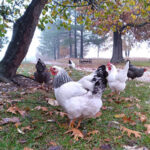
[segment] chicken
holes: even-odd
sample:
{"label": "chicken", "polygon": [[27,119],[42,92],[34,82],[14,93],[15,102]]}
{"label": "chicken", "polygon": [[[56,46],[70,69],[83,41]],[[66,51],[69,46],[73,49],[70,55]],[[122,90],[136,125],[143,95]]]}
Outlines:
{"label": "chicken", "polygon": [[[94,90],[93,87],[94,89],[94,84],[93,80],[96,80],[96,76],[100,76],[99,71],[100,68],[101,70],[101,65],[98,69],[89,75],[85,76],[78,81],[81,85],[82,84],[83,87],[88,90],[93,91]],[[108,75],[107,71],[104,73],[106,77]]]}
{"label": "chicken", "polygon": [[[126,85],[126,80],[128,79],[127,76],[128,71],[129,67],[129,62],[127,62],[123,69],[117,69],[113,64],[109,63],[107,64],[108,76],[107,78],[109,87],[110,87],[113,93],[116,92],[118,94],[125,89]],[[115,98],[118,100],[118,97]]]}
{"label": "chicken", "polygon": [[88,89],[83,87],[83,85],[79,82],[72,81],[68,74],[64,69],[57,66],[54,66],[50,68],[52,74],[55,75],[53,82],[54,90],[55,95],[56,99],[63,108],[67,113],[70,120],[70,127],[73,128],[75,120],[77,120],[79,121],[77,127],[76,127],[77,129],[80,125],[82,119],[87,118],[93,117],[99,112],[101,107],[102,107],[102,102],[101,97],[104,90],[107,84],[107,80],[106,78],[108,74],[106,71],[106,67],[103,65],[99,67],[95,73],[95,74],[92,79],[91,77],[91,82],[93,82],[93,86],[92,91]]}
{"label": "chicken", "polygon": [[76,66],[75,63],[71,60],[69,58],[68,65],[70,69],[75,69]]}
{"label": "chicken", "polygon": [[37,63],[36,66],[36,72],[34,74],[35,80],[40,83],[50,83],[51,81],[51,76],[49,71],[48,73],[48,70],[46,66],[43,61],[42,62],[40,58],[39,58]]}
{"label": "chicken", "polygon": [[131,64],[130,60],[129,62],[129,66],[128,75],[127,73],[128,78],[131,78],[132,80],[136,78],[141,77],[143,76],[144,72],[148,71],[147,70],[146,68],[138,68]]}

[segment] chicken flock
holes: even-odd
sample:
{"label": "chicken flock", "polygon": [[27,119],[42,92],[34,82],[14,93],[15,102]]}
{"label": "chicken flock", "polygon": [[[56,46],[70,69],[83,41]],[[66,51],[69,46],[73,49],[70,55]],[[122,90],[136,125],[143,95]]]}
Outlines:
{"label": "chicken flock", "polygon": [[[69,130],[70,131],[74,132],[78,130],[79,133],[81,131],[77,128],[80,128],[80,124],[83,119],[88,118],[95,117],[102,107],[103,103],[102,99],[102,95],[104,91],[108,84],[114,95],[116,92],[116,98],[118,101],[118,97],[117,95],[124,90],[126,86],[126,82],[128,78],[134,79],[138,77],[142,76],[146,69],[141,68],[139,69],[132,65],[130,61],[127,61],[123,69],[119,69],[114,65],[110,63],[109,62],[106,66],[104,65],[99,66],[95,71],[90,74],[86,76],[85,76],[78,81],[73,81],[71,77],[69,75],[66,70],[61,67],[57,66],[54,66],[50,67],[50,71],[53,76],[54,76],[53,83],[54,92],[56,99],[61,107],[62,107],[67,114],[68,118],[70,119]],[[72,61],[69,61],[69,65],[72,64]],[[70,68],[75,68],[75,64],[74,67],[70,67]],[[73,133],[74,135],[77,133]]]}

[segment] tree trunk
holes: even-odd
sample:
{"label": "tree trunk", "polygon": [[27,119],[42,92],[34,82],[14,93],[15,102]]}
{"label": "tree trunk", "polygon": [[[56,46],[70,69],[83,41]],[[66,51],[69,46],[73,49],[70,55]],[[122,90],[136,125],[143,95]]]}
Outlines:
{"label": "tree trunk", "polygon": [[122,44],[121,33],[120,33],[117,31],[113,33],[113,54],[111,60],[112,63],[119,63],[124,61],[122,54]]}
{"label": "tree trunk", "polygon": [[16,72],[22,61],[26,55],[34,34],[36,26],[37,26],[40,14],[41,14],[42,10],[47,2],[47,0],[32,0],[32,1],[26,10],[23,16],[18,19],[14,24],[13,29],[13,33],[12,38],[10,42],[4,57],[2,61],[0,63],[0,80],[2,81],[9,79],[13,78],[16,74]]}
{"label": "tree trunk", "polygon": [[74,39],[75,43],[75,48],[74,46],[75,50],[74,53],[75,51],[75,55],[74,55],[76,59],[77,57],[77,31],[76,26],[77,28],[77,22],[76,17],[77,19],[76,12],[76,8],[75,11],[75,22],[74,35],[75,41]]}
{"label": "tree trunk", "polygon": [[81,41],[80,54],[80,58],[83,58],[83,33],[84,27],[85,26],[81,25]]}
{"label": "tree trunk", "polygon": [[57,57],[59,60],[60,56],[60,41],[59,34],[57,34]]}
{"label": "tree trunk", "polygon": [[97,47],[98,48],[97,51],[98,49],[97,54],[97,58],[99,58],[100,46],[99,44]]}
{"label": "tree trunk", "polygon": [[72,55],[72,38],[71,34],[72,30],[70,30],[69,33],[69,40],[70,52],[70,58],[74,57]]}

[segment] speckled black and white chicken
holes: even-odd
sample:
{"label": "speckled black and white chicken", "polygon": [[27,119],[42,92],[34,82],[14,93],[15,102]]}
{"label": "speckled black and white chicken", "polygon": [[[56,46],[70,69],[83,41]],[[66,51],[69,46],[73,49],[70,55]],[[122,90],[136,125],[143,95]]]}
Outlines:
{"label": "speckled black and white chicken", "polygon": [[107,78],[108,74],[104,65],[101,65],[93,74],[89,75],[90,80],[89,81],[90,88],[88,88],[88,84],[85,85],[87,86],[83,86],[82,83],[73,81],[72,80],[69,76],[67,72],[62,68],[57,66],[54,66],[50,68],[52,74],[55,76],[53,81],[54,91],[56,99],[59,103],[64,109],[67,113],[70,120],[70,127],[73,127],[75,119],[79,121],[77,127],[77,129],[80,125],[82,119],[87,118],[93,117],[99,112],[101,107],[102,107],[102,102],[101,97],[103,92],[107,85],[107,81],[106,76]]}

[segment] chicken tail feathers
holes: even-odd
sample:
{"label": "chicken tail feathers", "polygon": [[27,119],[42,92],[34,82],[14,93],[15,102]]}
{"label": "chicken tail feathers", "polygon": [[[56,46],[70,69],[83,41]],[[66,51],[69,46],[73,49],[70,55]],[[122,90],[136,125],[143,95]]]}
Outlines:
{"label": "chicken tail feathers", "polygon": [[128,72],[129,68],[129,66],[130,62],[128,60],[124,67],[124,70]]}
{"label": "chicken tail feathers", "polygon": [[99,67],[98,68],[96,71],[96,73],[93,79],[91,80],[94,82],[95,82],[93,90],[93,94],[102,94],[105,89],[107,85],[107,81],[106,76],[107,78],[108,74],[106,70],[106,66],[104,65],[103,65]]}

